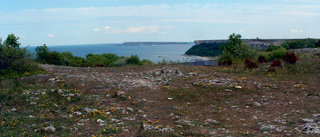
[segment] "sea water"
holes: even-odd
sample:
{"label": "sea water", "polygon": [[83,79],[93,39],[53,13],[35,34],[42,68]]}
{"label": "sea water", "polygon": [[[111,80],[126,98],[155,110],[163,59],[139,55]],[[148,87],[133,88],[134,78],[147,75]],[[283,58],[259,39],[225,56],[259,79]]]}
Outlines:
{"label": "sea water", "polygon": [[[191,62],[196,59],[193,57],[183,56],[186,51],[191,48],[194,44],[190,43],[186,44],[182,44],[164,45],[153,45],[147,46],[149,45],[137,46],[124,46],[121,44],[98,44],[76,45],[66,45],[52,46],[48,46],[49,50],[51,51],[66,52],[70,52],[75,56],[79,56],[85,58],[87,54],[91,53],[96,54],[111,53],[115,54],[119,56],[127,56],[136,55],[141,59],[147,59],[153,62],[158,63],[156,62],[161,62],[162,60],[180,62]],[[28,50],[34,53],[35,53],[35,47],[37,46],[30,46],[32,47],[28,47]]]}

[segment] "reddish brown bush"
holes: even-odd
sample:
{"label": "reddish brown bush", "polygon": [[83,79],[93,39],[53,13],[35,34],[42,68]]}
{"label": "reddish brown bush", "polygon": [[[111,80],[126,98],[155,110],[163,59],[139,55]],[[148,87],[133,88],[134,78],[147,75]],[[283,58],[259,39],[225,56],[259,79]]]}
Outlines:
{"label": "reddish brown bush", "polygon": [[275,72],[276,70],[276,68],[272,67],[268,68],[268,71],[271,72]]}
{"label": "reddish brown bush", "polygon": [[298,59],[298,57],[293,53],[286,52],[283,57],[283,59],[286,63],[287,62],[291,64],[295,64]]}
{"label": "reddish brown bush", "polygon": [[274,59],[276,60],[272,61],[271,67],[280,67],[281,65],[281,61],[278,59]]}
{"label": "reddish brown bush", "polygon": [[246,58],[245,61],[246,68],[250,69],[257,68],[258,68],[258,64],[253,60],[250,58]]}
{"label": "reddish brown bush", "polygon": [[228,65],[228,66],[233,64],[233,62],[231,58],[229,58],[229,59],[221,61],[218,61],[218,65]]}
{"label": "reddish brown bush", "polygon": [[259,62],[262,63],[267,63],[267,61],[265,57],[263,56],[259,56],[258,59]]}

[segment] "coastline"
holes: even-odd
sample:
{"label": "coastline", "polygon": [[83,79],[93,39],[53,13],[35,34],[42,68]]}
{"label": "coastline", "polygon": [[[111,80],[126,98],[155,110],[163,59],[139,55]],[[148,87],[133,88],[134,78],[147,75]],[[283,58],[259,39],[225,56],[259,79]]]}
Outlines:
{"label": "coastline", "polygon": [[195,61],[203,61],[216,60],[215,58],[217,57],[204,57],[200,56],[190,55],[183,54],[182,56],[193,58],[195,58],[194,62]]}

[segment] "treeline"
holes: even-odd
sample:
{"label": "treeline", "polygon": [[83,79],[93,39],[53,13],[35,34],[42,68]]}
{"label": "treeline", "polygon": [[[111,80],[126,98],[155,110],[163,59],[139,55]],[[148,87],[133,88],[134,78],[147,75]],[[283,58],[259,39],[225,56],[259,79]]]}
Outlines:
{"label": "treeline", "polygon": [[[19,41],[19,37],[17,37],[13,34],[10,34],[3,42],[1,37],[0,40],[0,80],[3,79],[15,78],[25,76],[43,73],[45,73],[45,70],[37,65],[37,63],[48,64],[60,65],[64,66],[85,67],[111,67],[131,65],[151,65],[154,63],[149,60],[140,60],[137,55],[133,55],[129,57],[124,57],[113,54],[89,54],[84,58],[75,56],[70,52],[62,52],[52,51],[45,45],[39,46],[35,48],[36,52],[35,54],[31,54],[26,48],[20,48],[21,43]],[[157,64],[165,64],[168,62],[164,61]]]}
{"label": "treeline", "polygon": [[227,43],[202,43],[198,45],[195,45],[192,47],[187,51],[184,53],[187,55],[204,56],[211,57],[217,56],[222,54],[222,47]]}
{"label": "treeline", "polygon": [[283,61],[285,65],[295,64],[298,59],[297,55],[293,53],[287,51],[287,49],[311,48],[320,48],[319,43],[320,45],[320,40],[312,39],[303,39],[289,42],[285,42],[280,46],[270,45],[265,51],[261,51],[256,49],[252,49],[241,40],[241,34],[233,34],[229,36],[229,40],[226,45],[222,47],[222,53],[218,59],[218,64],[221,65],[235,65],[235,66],[243,64],[249,69],[258,68],[260,64],[271,62],[270,66],[267,71],[275,71],[277,67],[282,67]]}
{"label": "treeline", "polygon": [[36,52],[36,61],[43,64],[50,64],[66,66],[83,67],[112,67],[116,66],[135,65],[150,65],[154,64],[151,61],[147,60],[140,60],[138,56],[137,55],[133,55],[130,57],[124,57],[109,53],[99,54],[93,54],[91,53],[86,55],[86,58],[75,56],[70,52],[62,52],[62,53],[55,51],[50,51],[48,47],[45,45],[41,46],[39,46],[35,48]]}
{"label": "treeline", "polygon": [[[204,43],[197,45],[195,45],[192,47],[187,51],[186,50],[185,54],[188,55],[205,56],[212,57],[221,55],[223,52],[223,48],[228,45],[229,42],[219,43]],[[268,52],[283,48],[287,50],[290,49],[310,48],[320,48],[320,39],[316,39],[306,38],[308,39],[303,39],[292,41],[288,41],[284,42],[279,46],[277,46],[272,44],[264,51]]]}

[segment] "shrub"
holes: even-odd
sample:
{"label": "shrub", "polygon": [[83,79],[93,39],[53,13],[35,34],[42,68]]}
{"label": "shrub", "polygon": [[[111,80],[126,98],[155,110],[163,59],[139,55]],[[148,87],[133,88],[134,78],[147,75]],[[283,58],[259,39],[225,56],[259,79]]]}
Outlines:
{"label": "shrub", "polygon": [[285,53],[286,53],[286,49],[282,47],[281,48],[276,50],[269,53],[268,52],[269,60],[269,61],[277,59],[282,59]]}
{"label": "shrub", "polygon": [[283,60],[291,64],[295,64],[298,59],[298,57],[293,53],[286,52],[284,56],[283,55]]}
{"label": "shrub", "polygon": [[258,58],[258,62],[263,63],[267,63],[267,61],[265,57],[263,56],[259,56]]}
{"label": "shrub", "polygon": [[145,59],[144,59],[141,61],[143,65],[153,65],[153,62],[149,60]]}
{"label": "shrub", "polygon": [[246,68],[250,69],[257,68],[258,68],[258,64],[253,60],[250,58],[246,58],[245,60],[245,64]]}
{"label": "shrub", "polygon": [[292,49],[307,48],[315,48],[317,45],[317,41],[318,40],[309,38],[307,39],[300,39],[292,41],[289,41],[282,43],[282,46],[286,48],[287,49]]}
{"label": "shrub", "polygon": [[269,52],[277,50],[284,47],[280,46],[277,46],[272,44],[270,45],[269,45],[267,49],[264,51]]}
{"label": "shrub", "polygon": [[131,57],[126,60],[126,63],[130,65],[142,65],[142,63],[137,55],[132,55]]}
{"label": "shrub", "polygon": [[272,67],[268,68],[268,71],[271,72],[275,72],[276,70],[276,68],[275,67]]}
{"label": "shrub", "polygon": [[38,66],[30,59],[31,55],[32,54],[28,53],[26,48],[19,48],[20,43],[16,40],[20,39],[12,34],[11,33],[2,45],[1,40],[0,41],[0,79],[3,78],[14,78],[22,76],[30,75],[44,72],[44,70]]}
{"label": "shrub", "polygon": [[275,59],[277,60],[272,61],[271,67],[280,67],[281,65],[281,61],[279,59]]}
{"label": "shrub", "polygon": [[218,61],[218,65],[228,65],[229,66],[233,64],[232,58],[229,58],[225,60],[220,60]]}

